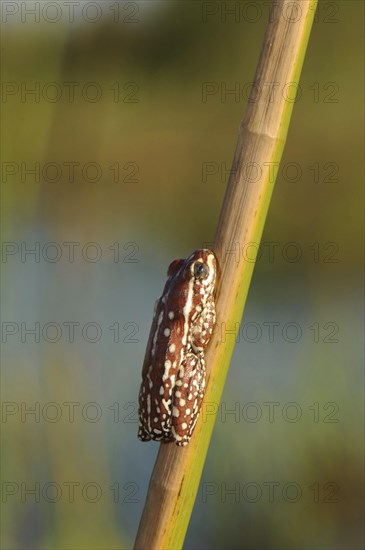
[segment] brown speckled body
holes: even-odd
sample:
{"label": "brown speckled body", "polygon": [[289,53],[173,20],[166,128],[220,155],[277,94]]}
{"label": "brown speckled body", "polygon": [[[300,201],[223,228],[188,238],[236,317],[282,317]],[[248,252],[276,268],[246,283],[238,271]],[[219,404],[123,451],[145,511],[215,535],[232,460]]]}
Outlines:
{"label": "brown speckled body", "polygon": [[169,265],[168,278],[161,298],[156,302],[151,330],[147,346],[142,373],[142,382],[139,397],[139,429],[138,436],[143,442],[152,439],[160,441],[175,441],[180,447],[188,443],[197,421],[204,393],[205,383],[205,362],[204,353],[210,339],[215,323],[215,314],[214,291],[216,283],[217,264],[214,253],[207,249],[199,249],[184,260],[176,260]]}

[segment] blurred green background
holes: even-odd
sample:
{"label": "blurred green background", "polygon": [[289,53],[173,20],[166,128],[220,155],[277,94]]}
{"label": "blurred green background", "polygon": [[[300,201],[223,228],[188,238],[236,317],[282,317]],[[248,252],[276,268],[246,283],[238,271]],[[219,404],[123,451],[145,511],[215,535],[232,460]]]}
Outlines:
{"label": "blurred green background", "polygon": [[[269,12],[269,2],[79,2],[72,15],[68,2],[7,2],[2,4],[2,361],[2,549],[115,549],[132,547],[158,446],[137,441],[137,400],[142,362],[155,300],[161,292],[169,262],[213,240],[239,126],[254,73]],[[186,549],[359,549],[363,547],[363,350],[362,285],[363,257],[363,3],[351,0],[330,2],[323,0],[318,5],[283,159],[263,236],[262,253],[256,267],[221,406],[207,404],[202,414],[217,412],[216,424],[185,545]]]}

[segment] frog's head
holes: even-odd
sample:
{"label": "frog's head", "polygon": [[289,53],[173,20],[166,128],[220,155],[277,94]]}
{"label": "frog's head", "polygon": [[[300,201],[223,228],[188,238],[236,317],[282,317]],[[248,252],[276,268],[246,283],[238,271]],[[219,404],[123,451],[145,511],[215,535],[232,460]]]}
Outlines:
{"label": "frog's head", "polygon": [[194,279],[194,294],[198,292],[201,294],[211,295],[214,291],[217,277],[217,261],[214,252],[208,249],[197,249],[186,261],[186,274],[188,279]]}
{"label": "frog's head", "polygon": [[189,257],[183,260],[174,260],[170,265],[168,269],[168,275],[171,282],[175,287],[181,285],[181,291],[187,291],[188,287],[192,289],[193,296],[199,296],[201,301],[205,303],[206,299],[214,293],[217,277],[217,260],[213,251],[209,249],[198,249],[192,253]]}

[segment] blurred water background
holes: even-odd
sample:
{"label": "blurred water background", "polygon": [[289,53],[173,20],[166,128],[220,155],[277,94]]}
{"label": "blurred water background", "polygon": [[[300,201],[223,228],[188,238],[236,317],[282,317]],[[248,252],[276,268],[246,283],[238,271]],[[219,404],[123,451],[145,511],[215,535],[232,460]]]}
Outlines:
{"label": "blurred water background", "polygon": [[[2,6],[2,408],[2,549],[132,548],[158,446],[137,441],[137,399],[143,357],[155,300],[161,293],[168,263],[213,240],[240,122],[254,74],[269,10],[267,2],[79,2],[72,17],[67,2],[4,2]],[[287,142],[242,323],[221,405],[207,404],[202,414],[218,414],[215,428],[185,545],[186,549],[359,549],[363,547],[363,292],[363,190],[363,6],[360,1],[319,1]],[[240,242],[238,261],[248,261],[249,251]]]}

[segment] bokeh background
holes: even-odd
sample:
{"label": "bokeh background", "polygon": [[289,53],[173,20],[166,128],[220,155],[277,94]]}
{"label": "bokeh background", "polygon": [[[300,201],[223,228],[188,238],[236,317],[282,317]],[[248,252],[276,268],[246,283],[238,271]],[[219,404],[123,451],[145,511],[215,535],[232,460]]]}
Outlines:
{"label": "bokeh background", "polygon": [[[213,240],[238,130],[259,55],[269,11],[269,2],[166,2],[150,0],[146,2],[50,2],[3,2],[2,7],[2,348],[2,549],[115,549],[132,547],[158,446],[137,441],[137,400],[142,362],[155,299],[161,294],[168,263]],[[363,6],[360,1],[319,1],[289,133],[263,236],[263,241],[221,405],[208,404],[203,414],[217,413],[216,425],[185,544],[186,549],[359,549],[363,547],[363,345],[362,301],[363,228]]]}

